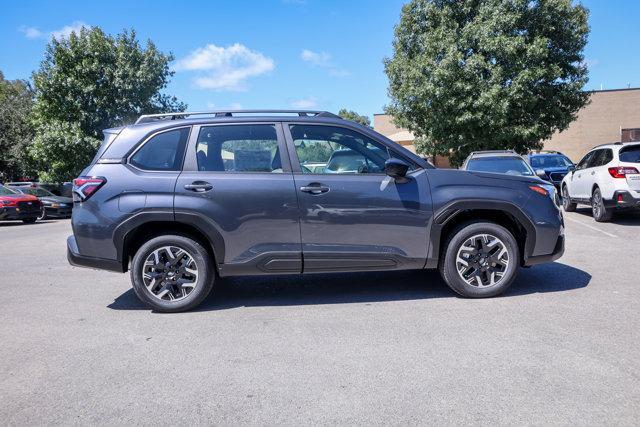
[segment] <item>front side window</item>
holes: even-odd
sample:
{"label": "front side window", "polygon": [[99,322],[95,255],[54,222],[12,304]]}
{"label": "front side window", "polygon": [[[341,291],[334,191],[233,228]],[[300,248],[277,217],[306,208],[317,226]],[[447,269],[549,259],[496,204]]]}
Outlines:
{"label": "front side window", "polygon": [[533,172],[526,162],[522,158],[514,157],[477,157],[468,161],[466,170],[473,171],[499,173],[524,176],[533,176]]}
{"label": "front side window", "polygon": [[386,160],[390,158],[390,152],[386,147],[359,133],[345,128],[338,127],[317,125],[296,124],[290,126],[290,130],[299,162],[303,173],[328,174],[348,174],[383,173]]}
{"label": "front side window", "polygon": [[189,128],[181,128],[160,133],[150,138],[130,159],[131,164],[141,169],[153,171],[181,171],[184,152],[189,134]]}
{"label": "front side window", "polygon": [[283,173],[282,166],[275,125],[265,124],[258,125],[226,125],[202,127],[198,136],[196,151],[198,171],[235,172],[260,172]]}
{"label": "front side window", "polygon": [[577,170],[584,169],[588,166],[587,165],[591,160],[594,155],[595,151],[594,151],[587,153],[583,158],[577,165],[576,168]]}

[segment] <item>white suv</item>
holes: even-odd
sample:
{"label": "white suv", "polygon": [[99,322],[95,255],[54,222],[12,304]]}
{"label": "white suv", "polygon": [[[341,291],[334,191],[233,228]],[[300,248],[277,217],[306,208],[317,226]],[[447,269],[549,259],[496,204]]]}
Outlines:
{"label": "white suv", "polygon": [[622,208],[640,208],[640,174],[638,170],[640,166],[640,142],[635,143],[614,143],[597,146],[587,153],[577,166],[566,175],[561,184],[564,210],[568,212],[574,211],[578,203],[590,204],[592,206],[593,216],[596,221],[601,222],[610,220],[614,210]]}

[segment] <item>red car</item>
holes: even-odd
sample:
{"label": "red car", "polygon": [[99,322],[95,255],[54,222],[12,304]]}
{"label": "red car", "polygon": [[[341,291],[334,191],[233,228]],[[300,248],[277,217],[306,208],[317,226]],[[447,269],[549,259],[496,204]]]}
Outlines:
{"label": "red car", "polygon": [[41,214],[43,208],[42,204],[38,198],[32,195],[26,194],[21,194],[13,191],[4,186],[0,185],[0,220],[21,220],[25,223],[34,223]]}

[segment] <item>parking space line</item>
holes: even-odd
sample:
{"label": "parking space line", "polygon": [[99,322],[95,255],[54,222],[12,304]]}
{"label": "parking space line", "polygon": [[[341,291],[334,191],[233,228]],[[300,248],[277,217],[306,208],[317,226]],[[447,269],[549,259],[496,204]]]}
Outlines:
{"label": "parking space line", "polygon": [[586,227],[604,234],[610,237],[617,238],[618,238],[618,236],[600,229],[596,227],[578,220],[571,218],[566,215],[565,214],[565,219],[573,222],[578,223]]}

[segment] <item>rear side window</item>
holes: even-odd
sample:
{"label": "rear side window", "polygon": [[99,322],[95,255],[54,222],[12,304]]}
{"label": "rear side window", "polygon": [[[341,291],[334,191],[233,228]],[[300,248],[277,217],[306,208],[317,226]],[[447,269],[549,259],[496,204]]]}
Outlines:
{"label": "rear side window", "polygon": [[199,134],[196,148],[198,171],[235,172],[247,173],[254,172],[283,173],[282,165],[275,126],[268,124],[261,124],[257,125],[226,125],[202,127]]}
{"label": "rear side window", "polygon": [[130,159],[131,164],[141,169],[155,171],[177,171],[181,170],[184,153],[189,133],[189,128],[181,128],[160,133],[150,138]]}
{"label": "rear side window", "polygon": [[619,153],[620,162],[635,163],[640,163],[640,144],[635,146],[629,147],[621,149]]}

